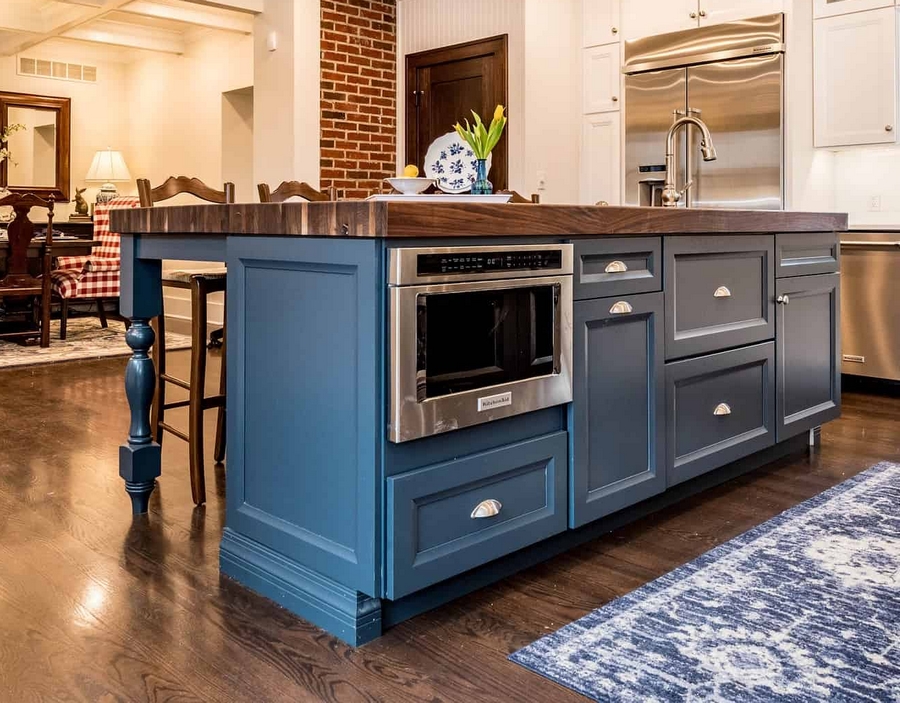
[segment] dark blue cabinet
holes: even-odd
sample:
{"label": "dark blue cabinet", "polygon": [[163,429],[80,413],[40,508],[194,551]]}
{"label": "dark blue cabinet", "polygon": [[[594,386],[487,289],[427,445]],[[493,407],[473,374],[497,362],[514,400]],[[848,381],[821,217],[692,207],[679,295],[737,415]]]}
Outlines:
{"label": "dark blue cabinet", "polygon": [[840,274],[835,273],[779,279],[776,286],[777,317],[777,383],[778,387],[776,416],[778,441],[783,440],[839,417],[841,400],[840,389],[841,356],[840,347]]}
{"label": "dark blue cabinet", "polygon": [[574,305],[574,384],[570,423],[571,463],[569,524],[572,528],[580,526],[665,490],[664,411],[664,386],[663,293],[649,293],[627,297],[577,301]]}

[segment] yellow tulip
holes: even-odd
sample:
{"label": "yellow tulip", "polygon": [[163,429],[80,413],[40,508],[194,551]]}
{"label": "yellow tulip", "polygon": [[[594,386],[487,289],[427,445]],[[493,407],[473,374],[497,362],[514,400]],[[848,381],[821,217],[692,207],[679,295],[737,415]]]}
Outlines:
{"label": "yellow tulip", "polygon": [[498,104],[493,115],[493,120],[497,121],[503,118],[504,106]]}

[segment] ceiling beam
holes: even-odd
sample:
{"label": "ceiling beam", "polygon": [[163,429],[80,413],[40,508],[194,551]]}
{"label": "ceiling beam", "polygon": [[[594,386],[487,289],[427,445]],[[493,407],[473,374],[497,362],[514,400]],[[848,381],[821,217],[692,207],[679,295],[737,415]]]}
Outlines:
{"label": "ceiling beam", "polygon": [[264,10],[264,0],[183,0],[188,3],[253,14],[261,14]]}
{"label": "ceiling beam", "polygon": [[58,24],[53,22],[53,26],[46,26],[40,31],[27,36],[14,36],[0,43],[0,56],[10,56],[28,49],[47,40],[55,38],[118,9],[127,4],[131,0],[101,0],[102,4],[85,6],[72,6],[73,13],[54,13],[54,19],[61,20]]}
{"label": "ceiling beam", "polygon": [[220,13],[200,8],[195,6],[162,4],[148,0],[133,0],[122,8],[121,12],[147,17],[176,21],[206,28],[236,32],[244,34],[252,34],[253,28],[253,16],[246,13]]}
{"label": "ceiling beam", "polygon": [[175,54],[183,54],[185,50],[184,41],[178,33],[131,24],[100,19],[85,25],[74,28],[62,34],[61,38],[78,40],[129,48]]}

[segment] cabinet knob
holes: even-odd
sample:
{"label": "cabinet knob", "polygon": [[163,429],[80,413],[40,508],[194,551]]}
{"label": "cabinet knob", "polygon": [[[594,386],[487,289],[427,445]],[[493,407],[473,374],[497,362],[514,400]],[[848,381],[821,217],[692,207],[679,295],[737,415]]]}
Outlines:
{"label": "cabinet knob", "polygon": [[611,30],[612,34],[617,34],[619,31],[617,27],[612,27]]}
{"label": "cabinet knob", "polygon": [[690,12],[689,17],[692,19],[696,19],[697,17],[697,13],[695,12]]}
{"label": "cabinet knob", "polygon": [[612,305],[609,312],[614,315],[621,314],[628,314],[633,312],[633,308],[631,304],[626,301],[618,301]]}
{"label": "cabinet knob", "polygon": [[612,102],[616,102],[619,100],[618,96],[614,96],[616,95],[612,96],[611,97]]}
{"label": "cabinet knob", "polygon": [[707,15],[706,11],[704,10],[700,10],[699,12],[699,16],[702,17],[706,17]]}
{"label": "cabinet knob", "polygon": [[714,295],[715,298],[724,298],[733,296],[730,289],[725,286],[720,286],[715,290]]}
{"label": "cabinet knob", "polygon": [[776,302],[779,304],[785,305],[785,306],[789,305],[790,300],[788,295],[786,294],[782,294],[784,295],[780,295],[776,298]]}
{"label": "cabinet knob", "polygon": [[888,124],[886,125],[885,126],[885,131],[889,132],[893,131],[893,125],[889,124]]}
{"label": "cabinet knob", "polygon": [[714,416],[723,416],[730,415],[732,411],[730,406],[726,403],[722,402],[717,405],[714,410]]}
{"label": "cabinet knob", "polygon": [[614,260],[608,264],[605,268],[605,273],[620,273],[627,272],[628,268],[624,261],[618,260]]}
{"label": "cabinet knob", "polygon": [[502,508],[502,504],[497,499],[487,499],[478,504],[473,510],[470,516],[473,519],[478,519],[496,516]]}

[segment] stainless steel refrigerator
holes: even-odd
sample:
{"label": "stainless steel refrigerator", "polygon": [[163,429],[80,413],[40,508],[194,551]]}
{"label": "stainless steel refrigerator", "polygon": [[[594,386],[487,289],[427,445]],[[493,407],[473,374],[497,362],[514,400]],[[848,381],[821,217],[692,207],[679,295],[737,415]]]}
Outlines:
{"label": "stainless steel refrigerator", "polygon": [[697,115],[709,126],[719,158],[707,163],[700,158],[697,132],[681,129],[676,144],[678,171],[675,182],[679,190],[691,183],[681,202],[689,207],[769,209],[783,209],[783,119],[784,15],[778,14],[627,41],[624,50],[625,96],[625,203],[631,205],[657,205],[665,172],[665,136],[674,119],[685,114]]}

